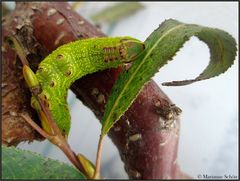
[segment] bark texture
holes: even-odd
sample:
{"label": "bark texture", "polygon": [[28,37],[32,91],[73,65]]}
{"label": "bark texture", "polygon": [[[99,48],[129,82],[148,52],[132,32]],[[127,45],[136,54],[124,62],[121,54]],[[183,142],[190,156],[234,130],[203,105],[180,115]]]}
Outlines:
{"label": "bark texture", "polygon": [[[189,177],[181,172],[177,163],[177,156],[180,124],[179,119],[179,110],[153,80],[145,85],[145,86],[129,109],[114,126],[108,134],[118,149],[126,170],[130,178],[141,179],[187,178]],[[82,17],[72,10],[68,3],[41,2],[43,3],[17,3],[16,9],[2,20],[4,37],[11,34],[15,34],[22,45],[29,61],[32,69],[36,70],[38,63],[48,54],[59,46],[74,40],[92,37],[98,37],[105,36],[98,28],[88,22]],[[18,115],[19,111],[30,115],[34,121],[39,121],[35,113],[30,106],[30,95],[22,77],[21,64],[14,51],[10,49],[5,42],[2,48],[4,58],[2,62],[3,69],[2,96],[2,142],[8,145],[16,145],[22,141],[29,141],[42,138]],[[99,120],[103,117],[104,107],[111,92],[112,87],[122,70],[122,68],[117,68],[89,75],[75,82],[71,87],[71,89],[83,103],[91,109]]]}

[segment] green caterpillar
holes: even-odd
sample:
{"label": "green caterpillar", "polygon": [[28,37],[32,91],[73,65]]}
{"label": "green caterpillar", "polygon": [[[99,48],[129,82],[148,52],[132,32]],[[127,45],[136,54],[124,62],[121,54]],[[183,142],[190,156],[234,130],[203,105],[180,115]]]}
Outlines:
{"label": "green caterpillar", "polygon": [[[41,91],[39,95],[44,101],[49,109],[53,118],[64,135],[68,135],[70,128],[70,114],[66,99],[67,97],[67,91],[73,82],[85,75],[105,69],[117,67],[122,64],[133,61],[138,55],[142,53],[145,47],[141,41],[130,37],[114,37],[108,38],[95,38],[83,40],[80,40],[63,45],[54,51],[41,62],[35,75],[26,71],[24,76],[26,81],[32,78],[37,81],[40,86]],[[43,120],[43,115],[41,114],[41,109],[34,95],[31,100],[32,107],[38,111],[44,129],[45,126]]]}

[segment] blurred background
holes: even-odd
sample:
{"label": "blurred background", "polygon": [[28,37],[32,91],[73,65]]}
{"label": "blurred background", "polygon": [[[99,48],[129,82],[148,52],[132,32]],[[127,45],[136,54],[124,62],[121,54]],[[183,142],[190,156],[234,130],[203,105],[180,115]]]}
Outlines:
{"label": "blurred background", "polygon": [[[182,80],[196,77],[207,65],[209,61],[209,52],[208,47],[193,36],[177,54],[174,59],[160,70],[153,78],[176,105],[182,109],[181,122],[180,141],[178,153],[178,161],[183,171],[197,179],[199,174],[206,174],[212,176],[223,176],[224,174],[238,176],[238,83],[238,56],[232,67],[224,74],[212,79],[195,83],[191,85],[179,87],[167,87],[161,86],[161,82],[176,80]],[[238,2],[141,2],[124,5],[118,2],[70,2],[73,8],[84,17],[91,22],[96,25],[105,33],[109,36],[131,36],[143,41],[166,19],[172,18],[183,22],[218,28],[227,31],[238,41]],[[72,126],[69,138],[69,143],[76,153],[80,152],[89,158],[94,163],[95,159],[98,138],[100,133],[100,124],[91,111],[78,101],[73,93],[69,90],[68,101],[71,108]],[[117,150],[108,137],[104,144],[102,163],[102,175],[106,178],[128,178],[125,172]],[[17,146],[20,148],[30,150],[37,152],[45,156],[60,160],[69,163],[65,156],[54,146],[47,141],[39,142],[35,142],[29,143],[22,143]],[[13,2],[4,2],[12,10],[16,4]]]}

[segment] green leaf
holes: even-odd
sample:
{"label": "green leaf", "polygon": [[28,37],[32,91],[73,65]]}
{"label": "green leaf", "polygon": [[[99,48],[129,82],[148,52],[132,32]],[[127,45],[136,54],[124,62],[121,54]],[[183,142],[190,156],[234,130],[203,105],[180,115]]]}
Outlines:
{"label": "green leaf", "polygon": [[73,167],[61,162],[47,158],[44,157],[32,152],[28,151],[21,150],[14,147],[10,147],[2,146],[2,178],[5,179],[86,179],[86,177],[81,173]]}
{"label": "green leaf", "polygon": [[144,6],[141,3],[137,2],[124,2],[122,3],[117,3],[116,5],[108,7],[96,14],[91,17],[93,21],[98,22],[105,22],[112,23],[118,21],[131,15],[142,9],[143,9]]}
{"label": "green leaf", "polygon": [[186,85],[201,80],[207,79],[218,75],[224,72],[233,64],[236,54],[236,43],[233,37],[222,30],[210,28],[192,24],[187,24],[171,19],[169,19],[162,23],[144,42],[146,47],[144,54],[132,63],[131,68],[127,71],[123,72],[118,79],[113,88],[112,93],[107,103],[102,123],[102,135],[107,134],[109,130],[113,125],[124,113],[132,103],[145,83],[149,81],[160,68],[173,58],[176,53],[191,36],[195,36],[207,44],[210,49],[211,56],[209,65],[207,67],[196,79],[164,83],[164,85]]}

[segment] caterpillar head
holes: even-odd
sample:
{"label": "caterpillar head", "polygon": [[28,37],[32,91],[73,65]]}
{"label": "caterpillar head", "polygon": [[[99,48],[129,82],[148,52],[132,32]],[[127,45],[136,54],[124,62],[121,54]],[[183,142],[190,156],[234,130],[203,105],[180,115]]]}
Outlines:
{"label": "caterpillar head", "polygon": [[122,39],[121,42],[122,46],[120,46],[119,52],[122,57],[124,57],[124,61],[126,62],[130,62],[134,60],[144,51],[145,47],[144,43],[136,39],[128,38],[130,39],[125,38],[127,39]]}

